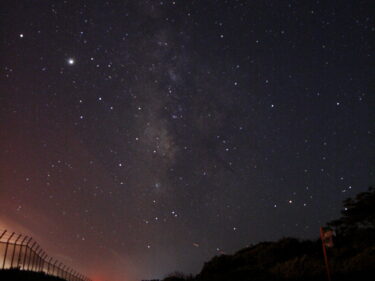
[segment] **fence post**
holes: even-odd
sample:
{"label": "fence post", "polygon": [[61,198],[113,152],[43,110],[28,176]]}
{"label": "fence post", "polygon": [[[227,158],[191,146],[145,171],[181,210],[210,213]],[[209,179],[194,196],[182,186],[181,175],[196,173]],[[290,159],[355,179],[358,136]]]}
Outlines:
{"label": "fence post", "polygon": [[37,267],[36,268],[37,264],[37,253],[39,250],[39,245],[35,245],[37,246],[33,252],[32,267],[31,266],[32,270],[32,271],[36,271]]}
{"label": "fence post", "polygon": [[42,271],[45,272],[45,266],[48,256],[45,252],[43,259],[43,266]]}
{"label": "fence post", "polygon": [[13,268],[13,264],[15,253],[17,247],[17,243],[18,241],[22,236],[20,233],[19,235],[13,244],[13,251],[12,255],[10,268]]}
{"label": "fence post", "polygon": [[44,253],[42,257],[42,272],[46,272],[44,270],[46,259],[48,257],[46,253],[44,252],[42,253]]}
{"label": "fence post", "polygon": [[25,246],[25,250],[24,257],[22,264],[22,266],[23,264],[22,269],[25,269],[26,267],[26,261],[27,253],[29,249],[29,244],[32,240],[32,238],[30,237]]}
{"label": "fence post", "polygon": [[5,265],[7,253],[9,242],[14,235],[15,233],[13,232],[8,239],[6,243],[6,246],[4,256],[3,265],[2,267],[4,270],[5,266]]}
{"label": "fence post", "polygon": [[49,275],[53,275],[69,281],[91,281],[90,279],[71,268],[56,260],[48,256],[46,252],[40,247],[40,245],[30,237],[22,234],[11,233],[6,230],[0,230],[0,244],[6,244],[2,255],[2,267],[0,261],[0,269],[11,268],[9,269],[16,268],[21,270],[25,270],[39,272],[43,272]]}
{"label": "fence post", "polygon": [[42,257],[44,254],[42,253],[44,253],[43,249],[40,249],[39,253],[38,254],[38,270],[40,273],[42,266]]}
{"label": "fence post", "polygon": [[47,273],[50,274],[50,266],[52,259],[52,258],[51,256],[47,264]]}
{"label": "fence post", "polygon": [[36,254],[36,271],[40,271],[40,255],[42,251],[41,247],[38,252]]}
{"label": "fence post", "polygon": [[0,241],[1,240],[3,236],[7,233],[7,230],[4,230],[0,237]]}
{"label": "fence post", "polygon": [[35,250],[34,254],[33,265],[34,265],[32,269],[34,270],[32,271],[37,271],[38,269],[38,254],[40,250],[40,246],[38,244],[38,246]]}
{"label": "fence post", "polygon": [[70,275],[71,273],[71,280],[69,281],[74,281],[75,279],[74,275],[74,271],[72,268]]}
{"label": "fence post", "polygon": [[67,266],[63,265],[62,270],[62,278],[65,279],[65,274],[66,270],[65,272],[66,267]]}
{"label": "fence post", "polygon": [[60,273],[59,271],[59,277],[63,278],[62,277],[62,265],[63,265],[60,261],[59,265],[59,269]]}
{"label": "fence post", "polygon": [[57,275],[58,277],[57,265],[56,267],[57,261],[56,259],[53,266],[53,271],[56,277]]}
{"label": "fence post", "polygon": [[24,243],[28,237],[26,235],[23,240],[21,242],[20,248],[17,261],[17,269],[19,266],[21,270],[20,262],[21,263],[22,250],[23,248]]}
{"label": "fence post", "polygon": [[42,248],[38,254],[38,271],[40,272],[42,268],[42,261],[43,251]]}
{"label": "fence post", "polygon": [[34,245],[35,247],[36,242],[34,240],[34,242],[30,248],[29,249],[30,254],[29,252],[28,264],[27,269],[27,270],[31,270],[30,269],[31,255],[33,251]]}

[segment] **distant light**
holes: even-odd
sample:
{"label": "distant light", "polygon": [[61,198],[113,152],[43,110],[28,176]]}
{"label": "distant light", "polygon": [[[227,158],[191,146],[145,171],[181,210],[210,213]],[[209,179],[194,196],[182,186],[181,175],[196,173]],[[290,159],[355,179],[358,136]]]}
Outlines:
{"label": "distant light", "polygon": [[22,33],[18,36],[21,38],[25,37],[24,36]]}
{"label": "distant light", "polygon": [[74,65],[75,64],[75,60],[73,58],[69,58],[68,61],[69,66],[70,65]]}

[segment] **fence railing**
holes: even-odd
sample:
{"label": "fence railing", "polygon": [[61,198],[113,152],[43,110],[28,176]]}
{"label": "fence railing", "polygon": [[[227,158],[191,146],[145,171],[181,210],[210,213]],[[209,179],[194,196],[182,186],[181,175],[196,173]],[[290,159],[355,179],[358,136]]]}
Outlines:
{"label": "fence railing", "polygon": [[62,278],[69,281],[91,281],[89,278],[77,272],[69,267],[47,255],[37,242],[30,237],[5,230],[0,230],[0,269],[13,269],[17,268],[21,270],[25,270],[39,272],[43,272],[50,275]]}

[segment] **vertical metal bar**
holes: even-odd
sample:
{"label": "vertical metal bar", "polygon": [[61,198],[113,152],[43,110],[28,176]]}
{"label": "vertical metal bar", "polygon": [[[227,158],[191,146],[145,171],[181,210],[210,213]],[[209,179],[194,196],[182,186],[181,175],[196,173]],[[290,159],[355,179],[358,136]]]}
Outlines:
{"label": "vertical metal bar", "polygon": [[34,271],[35,271],[36,267],[37,252],[39,251],[39,245],[36,245],[38,246],[34,249],[36,250],[33,250],[33,254],[32,265],[31,270]]}
{"label": "vertical metal bar", "polygon": [[60,262],[58,266],[59,272],[58,277],[61,277],[61,267],[62,263]]}
{"label": "vertical metal bar", "polygon": [[[48,260],[48,256],[46,253],[44,257],[44,261],[43,265],[45,266],[47,262],[47,266],[48,268],[48,263],[47,258]],[[46,271],[48,272],[47,269]],[[43,269],[44,271],[44,268]]]}
{"label": "vertical metal bar", "polygon": [[[58,274],[56,265],[57,263],[57,261],[55,261],[54,266],[54,270],[56,277]],[[55,271],[56,271],[56,272],[55,273]]]}
{"label": "vertical metal bar", "polygon": [[32,250],[32,256],[31,267],[31,271],[35,271],[36,254],[36,253],[39,249],[39,245],[37,244],[36,243],[36,248]]}
{"label": "vertical metal bar", "polygon": [[35,247],[36,242],[34,240],[34,242],[30,248],[29,249],[29,253],[30,251],[29,256],[27,269],[30,270],[31,255],[33,251],[34,245]]}
{"label": "vertical metal bar", "polygon": [[75,279],[73,278],[73,280],[72,279],[73,276],[74,277],[73,275],[73,269],[71,269],[70,272],[70,277],[69,281],[72,281],[73,281]]}
{"label": "vertical metal bar", "polygon": [[22,266],[23,264],[22,269],[25,269],[26,265],[26,262],[27,252],[29,248],[29,243],[31,242],[32,238],[30,237],[25,246],[25,251],[23,260],[22,264]]}
{"label": "vertical metal bar", "polygon": [[15,252],[17,245],[18,240],[22,237],[21,233],[17,238],[13,244],[13,251],[12,255],[10,268],[13,268],[13,264],[15,253]]}
{"label": "vertical metal bar", "polygon": [[65,265],[63,268],[63,279],[67,279],[67,268]]}
{"label": "vertical metal bar", "polygon": [[64,278],[65,279],[67,280],[68,276],[68,267],[64,267],[64,273],[65,271]]}
{"label": "vertical metal bar", "polygon": [[42,261],[43,249],[40,249],[39,253],[38,254],[38,272],[42,271],[41,270]]}
{"label": "vertical metal bar", "polygon": [[4,236],[7,231],[8,230],[4,230],[2,234],[0,236],[0,240],[1,240],[3,236]]}
{"label": "vertical metal bar", "polygon": [[39,251],[36,255],[36,269],[39,273],[40,269],[40,255],[41,255],[43,251],[41,247]]}
{"label": "vertical metal bar", "polygon": [[45,263],[47,256],[47,255],[44,251],[44,254],[42,258],[42,271],[44,272]]}
{"label": "vertical metal bar", "polygon": [[41,256],[41,271],[44,272],[44,268],[45,262],[46,254],[43,250],[43,252]]}
{"label": "vertical metal bar", "polygon": [[8,239],[6,243],[6,246],[4,256],[3,265],[2,267],[4,270],[5,266],[5,265],[7,253],[9,242],[14,235],[15,233],[13,232]]}
{"label": "vertical metal bar", "polygon": [[47,265],[47,273],[50,274],[50,266],[52,259],[52,257],[50,257],[50,258]]}
{"label": "vertical metal bar", "polygon": [[[20,265],[21,261],[22,251],[24,244],[24,243],[28,237],[26,235],[22,241],[21,240],[20,250],[18,256],[17,265],[17,269]],[[20,268],[21,270],[21,267]]]}
{"label": "vertical metal bar", "polygon": [[[52,266],[52,275],[55,275],[55,268],[56,260],[55,263],[52,264],[51,262]],[[52,263],[52,260],[51,261]]]}
{"label": "vertical metal bar", "polygon": [[36,253],[36,262],[35,271],[39,271],[40,261],[39,253],[40,254],[42,250],[40,247],[39,249]]}
{"label": "vertical metal bar", "polygon": [[71,276],[70,272],[71,270],[68,266],[67,271],[67,276],[66,280],[70,281]]}

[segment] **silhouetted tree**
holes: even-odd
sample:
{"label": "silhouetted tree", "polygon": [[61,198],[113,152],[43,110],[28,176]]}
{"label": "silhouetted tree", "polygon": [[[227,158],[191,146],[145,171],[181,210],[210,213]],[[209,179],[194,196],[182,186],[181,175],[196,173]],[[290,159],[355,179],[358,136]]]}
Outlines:
{"label": "silhouetted tree", "polygon": [[[320,239],[303,241],[293,238],[284,238],[274,242],[263,242],[243,249],[232,255],[224,255],[216,256],[204,264],[202,271],[195,278],[186,276],[180,273],[173,273],[162,281],[184,281],[188,280],[201,281],[293,281],[302,280],[306,281],[325,280],[325,270]],[[375,270],[375,189],[371,188],[366,192],[360,193],[353,198],[346,199],[343,203],[342,217],[327,224],[336,230],[337,234],[335,238],[334,247],[327,249],[333,275],[333,280],[348,281],[354,280],[359,281],[374,281]]]}
{"label": "silhouetted tree", "polygon": [[342,235],[353,233],[351,232],[356,231],[363,229],[375,229],[375,189],[371,186],[368,191],[360,193],[353,199],[349,198],[344,201],[344,209],[341,211],[342,217],[327,224],[335,229]]}

